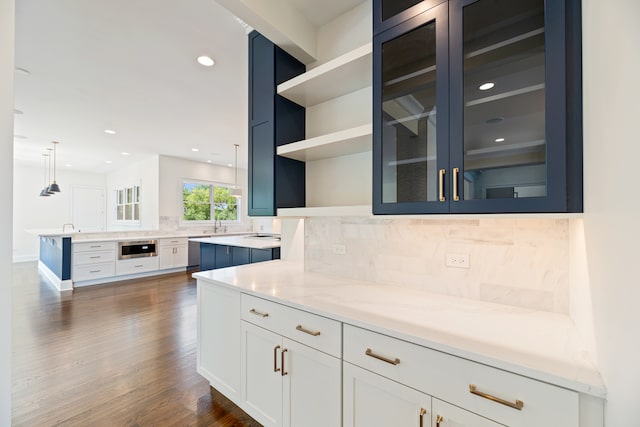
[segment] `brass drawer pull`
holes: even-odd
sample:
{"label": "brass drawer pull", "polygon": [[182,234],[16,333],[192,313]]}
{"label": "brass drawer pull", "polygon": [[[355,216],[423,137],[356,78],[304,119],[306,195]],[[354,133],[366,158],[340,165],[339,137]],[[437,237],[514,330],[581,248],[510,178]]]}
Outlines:
{"label": "brass drawer pull", "polygon": [[285,360],[285,353],[289,350],[285,348],[281,350],[281,368],[282,368],[281,372],[281,376],[285,377],[288,373],[287,371],[286,373],[284,366]]}
{"label": "brass drawer pull", "polygon": [[470,383],[469,387],[469,391],[473,394],[501,404],[518,410],[522,410],[524,403],[520,400],[516,400],[515,403],[506,400],[484,393],[477,390],[476,385]]}
{"label": "brass drawer pull", "polygon": [[396,358],[394,359],[390,359],[376,354],[369,348],[366,349],[365,355],[372,357],[385,362],[393,365],[397,365],[400,363],[400,359]]}
{"label": "brass drawer pull", "polygon": [[440,423],[445,419],[440,415],[438,415],[436,421],[436,427],[440,427]]}
{"label": "brass drawer pull", "polygon": [[97,273],[101,271],[102,270],[90,270],[89,273]]}
{"label": "brass drawer pull", "polygon": [[446,201],[446,197],[444,195],[444,176],[446,172],[446,170],[444,169],[440,169],[439,172],[439,200],[440,202],[444,202]]}
{"label": "brass drawer pull", "polygon": [[255,309],[250,309],[249,312],[258,316],[260,316],[264,318],[269,316],[269,314],[267,313],[260,312]]}
{"label": "brass drawer pull", "polygon": [[419,419],[419,426],[422,427],[423,427],[423,422],[424,416],[426,413],[427,412],[425,408],[421,408],[420,410]]}
{"label": "brass drawer pull", "polygon": [[97,259],[101,258],[101,256],[91,256],[90,259]]}
{"label": "brass drawer pull", "polygon": [[453,200],[455,201],[459,201],[460,199],[458,188],[458,177],[460,169],[456,167],[454,168],[453,169]]}
{"label": "brass drawer pull", "polygon": [[274,372],[276,372],[280,371],[280,368],[277,367],[277,350],[281,347],[278,345],[276,346],[275,346],[273,351],[274,359]]}
{"label": "brass drawer pull", "polygon": [[300,331],[313,336],[318,336],[322,333],[319,331],[312,331],[303,327],[302,325],[297,325],[296,328],[297,331]]}

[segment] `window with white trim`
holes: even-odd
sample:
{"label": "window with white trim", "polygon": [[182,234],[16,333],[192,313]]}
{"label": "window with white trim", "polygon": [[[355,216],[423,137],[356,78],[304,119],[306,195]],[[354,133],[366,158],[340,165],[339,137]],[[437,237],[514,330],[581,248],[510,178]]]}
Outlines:
{"label": "window with white trim", "polygon": [[230,194],[232,187],[226,185],[202,181],[188,180],[184,180],[182,187],[182,205],[183,209],[182,218],[182,222],[212,222],[216,220],[234,222],[240,222],[240,200]]}
{"label": "window with white trim", "polygon": [[115,190],[116,192],[116,221],[129,223],[132,222],[136,223],[140,221],[140,186],[133,186]]}

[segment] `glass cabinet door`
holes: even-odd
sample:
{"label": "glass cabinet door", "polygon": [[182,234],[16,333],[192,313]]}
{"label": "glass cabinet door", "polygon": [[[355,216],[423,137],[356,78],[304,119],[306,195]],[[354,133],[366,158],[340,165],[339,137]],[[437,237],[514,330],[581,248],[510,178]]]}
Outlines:
{"label": "glass cabinet door", "polygon": [[447,0],[373,0],[374,34],[377,34],[412,18],[437,5]]}
{"label": "glass cabinet door", "polygon": [[444,179],[448,162],[447,142],[448,138],[448,94],[447,5],[443,4],[424,13],[374,38],[374,172],[374,213],[410,213],[424,211],[426,204],[440,205],[429,209],[446,211]]}
{"label": "glass cabinet door", "polygon": [[[451,5],[451,25],[462,29],[452,40],[452,85],[451,158],[452,198],[451,211],[537,211],[552,190],[549,180],[551,168],[550,159],[565,161],[554,155],[550,157],[550,147],[564,146],[564,132],[556,126],[550,126],[549,121],[564,123],[564,88],[555,84],[564,79],[563,71],[557,72],[555,63],[549,63],[549,47],[562,50],[563,38],[558,39],[554,29],[545,26],[545,0],[454,0]],[[560,91],[560,97],[553,98],[555,91]],[[489,210],[488,199],[494,208]],[[556,37],[552,44],[549,37]]]}

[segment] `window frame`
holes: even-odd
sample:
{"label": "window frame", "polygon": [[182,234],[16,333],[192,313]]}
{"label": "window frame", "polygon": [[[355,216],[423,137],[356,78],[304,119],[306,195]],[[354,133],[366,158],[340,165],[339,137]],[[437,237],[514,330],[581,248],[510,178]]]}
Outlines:
{"label": "window frame", "polygon": [[[223,224],[229,225],[236,224],[242,224],[242,203],[240,198],[236,198],[236,220],[215,220],[215,212],[214,189],[217,188],[225,188],[231,190],[235,187],[233,184],[214,181],[195,179],[183,178],[180,180],[178,201],[180,214],[179,219],[180,225],[208,225],[212,224],[216,221],[219,221]],[[184,188],[186,184],[191,184],[207,186],[209,187],[210,200],[210,215],[211,219],[207,220],[189,220],[184,218]]]}

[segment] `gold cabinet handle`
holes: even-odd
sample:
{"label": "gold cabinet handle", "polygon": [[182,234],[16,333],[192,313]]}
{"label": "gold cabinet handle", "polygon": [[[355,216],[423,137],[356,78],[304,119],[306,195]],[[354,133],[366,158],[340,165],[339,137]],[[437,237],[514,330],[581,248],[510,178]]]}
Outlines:
{"label": "gold cabinet handle", "polygon": [[253,309],[249,310],[250,313],[265,318],[263,317],[268,317],[269,315],[268,313],[264,313],[256,310],[257,309]]}
{"label": "gold cabinet handle", "polygon": [[440,415],[438,415],[436,421],[436,427],[440,427],[440,423],[445,419]]}
{"label": "gold cabinet handle", "polygon": [[274,372],[279,372],[280,370],[281,369],[277,367],[277,350],[281,347],[278,345],[276,346],[275,346],[273,351],[274,365]]}
{"label": "gold cabinet handle", "polygon": [[281,374],[283,377],[287,375],[288,374],[285,370],[284,366],[285,362],[285,353],[288,351],[285,347],[281,352],[281,365],[282,371],[281,369]]}
{"label": "gold cabinet handle", "polygon": [[506,400],[484,393],[477,390],[476,385],[472,384],[469,384],[469,389],[470,393],[501,404],[518,410],[522,410],[524,403],[520,400],[516,400],[515,403]]}
{"label": "gold cabinet handle", "polygon": [[400,363],[400,359],[396,358],[394,359],[390,359],[383,356],[378,355],[374,353],[373,353],[372,349],[368,348],[367,348],[365,352],[365,355],[369,356],[393,365],[397,365]]}
{"label": "gold cabinet handle", "polygon": [[460,197],[458,193],[458,177],[460,169],[456,167],[454,168],[453,169],[453,200],[455,201],[459,201]]}
{"label": "gold cabinet handle", "polygon": [[422,427],[423,427],[423,422],[424,416],[426,413],[427,412],[425,408],[421,408],[419,418],[419,426]]}
{"label": "gold cabinet handle", "polygon": [[446,172],[446,170],[444,169],[440,169],[439,172],[439,200],[440,202],[444,202],[446,201],[446,197],[444,195],[444,176]]}
{"label": "gold cabinet handle", "polygon": [[297,325],[296,328],[297,331],[300,331],[313,336],[318,336],[322,333],[319,331],[312,331],[303,327],[302,325]]}

